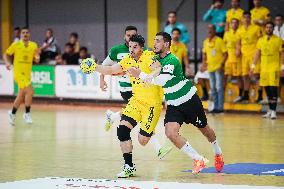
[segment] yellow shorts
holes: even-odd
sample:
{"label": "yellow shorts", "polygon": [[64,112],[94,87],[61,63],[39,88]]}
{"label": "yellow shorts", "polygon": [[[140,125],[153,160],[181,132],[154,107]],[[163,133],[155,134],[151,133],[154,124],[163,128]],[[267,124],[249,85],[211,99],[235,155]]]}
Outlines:
{"label": "yellow shorts", "polygon": [[[253,62],[254,58],[254,54],[250,55],[242,55],[242,75],[245,76],[245,75],[249,75],[250,69],[251,71],[251,66]],[[259,74],[260,72],[260,65],[259,61],[258,61],[255,66],[254,70],[254,74]]]}
{"label": "yellow shorts", "polygon": [[158,105],[153,105],[145,104],[145,102],[141,102],[136,99],[133,96],[129,101],[125,108],[123,110],[122,114],[133,119],[138,123],[140,123],[140,129],[144,131],[149,134],[152,134],[159,120],[162,109],[162,102]]}
{"label": "yellow shorts", "polygon": [[241,76],[242,71],[241,62],[228,62],[228,60],[225,64],[225,75],[237,76]]}
{"label": "yellow shorts", "polygon": [[279,86],[280,80],[280,71],[276,71],[268,72],[261,71],[260,76],[260,86]]}
{"label": "yellow shorts", "polygon": [[20,89],[26,88],[27,87],[31,84],[31,80],[30,77],[28,77],[24,75],[18,74],[19,75],[15,75],[14,78],[15,81]]}

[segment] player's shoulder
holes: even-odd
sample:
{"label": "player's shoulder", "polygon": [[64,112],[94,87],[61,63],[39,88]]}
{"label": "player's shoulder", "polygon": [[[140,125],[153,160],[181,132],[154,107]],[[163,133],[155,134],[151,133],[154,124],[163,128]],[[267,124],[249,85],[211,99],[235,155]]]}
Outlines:
{"label": "player's shoulder", "polygon": [[128,47],[124,44],[116,44],[118,45],[114,45],[110,50],[112,52],[118,52],[122,50],[128,49]]}
{"label": "player's shoulder", "polygon": [[266,12],[270,12],[269,9],[263,6],[259,8],[262,10],[260,11]]}
{"label": "player's shoulder", "polygon": [[29,41],[29,43],[32,47],[36,47],[37,49],[37,45],[38,46],[36,42],[32,41]]}
{"label": "player's shoulder", "polygon": [[166,59],[169,64],[174,64],[172,65],[180,64],[179,59],[172,53],[171,53],[167,55]]}

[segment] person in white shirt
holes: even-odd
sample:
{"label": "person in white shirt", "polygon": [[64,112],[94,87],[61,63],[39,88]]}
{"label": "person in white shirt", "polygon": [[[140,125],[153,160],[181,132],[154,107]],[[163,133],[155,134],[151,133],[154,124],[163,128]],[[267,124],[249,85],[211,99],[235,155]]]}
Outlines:
{"label": "person in white shirt", "polygon": [[48,62],[50,60],[54,60],[56,56],[58,53],[59,49],[57,44],[57,40],[55,38],[53,34],[53,30],[50,28],[48,28],[45,33],[46,37],[44,41],[44,42],[40,48],[41,54],[41,62]]}
{"label": "person in white shirt", "polygon": [[284,19],[283,15],[279,14],[277,15],[276,15],[274,20],[275,24],[275,25],[274,29],[273,34],[279,37],[283,40],[284,40]]}
{"label": "person in white shirt", "polygon": [[13,31],[14,35],[13,43],[14,42],[16,42],[20,40],[20,29],[21,31],[20,27],[15,27]]}

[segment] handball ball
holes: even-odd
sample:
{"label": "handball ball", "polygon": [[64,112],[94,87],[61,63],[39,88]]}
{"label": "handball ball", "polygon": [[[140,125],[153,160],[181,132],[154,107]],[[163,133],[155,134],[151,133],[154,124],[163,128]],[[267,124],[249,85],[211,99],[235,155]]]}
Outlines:
{"label": "handball ball", "polygon": [[80,65],[80,69],[81,69],[83,73],[89,74],[94,72],[96,67],[96,62],[91,58],[87,58],[83,60],[82,61]]}

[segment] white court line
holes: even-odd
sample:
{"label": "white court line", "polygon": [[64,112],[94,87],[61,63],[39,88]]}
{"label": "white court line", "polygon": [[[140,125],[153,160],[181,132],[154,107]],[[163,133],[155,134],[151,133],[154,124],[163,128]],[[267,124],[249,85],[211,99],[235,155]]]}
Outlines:
{"label": "white court line", "polygon": [[17,181],[4,183],[0,183],[0,189],[21,189],[25,188],[30,189],[72,189],[70,188],[87,189],[97,188],[106,189],[151,189],[195,189],[284,189],[284,187],[264,186],[258,186],[236,185],[209,184],[189,183],[167,182],[147,181],[121,180],[92,179],[70,178],[53,178],[47,177],[49,178],[41,178],[29,180]]}

